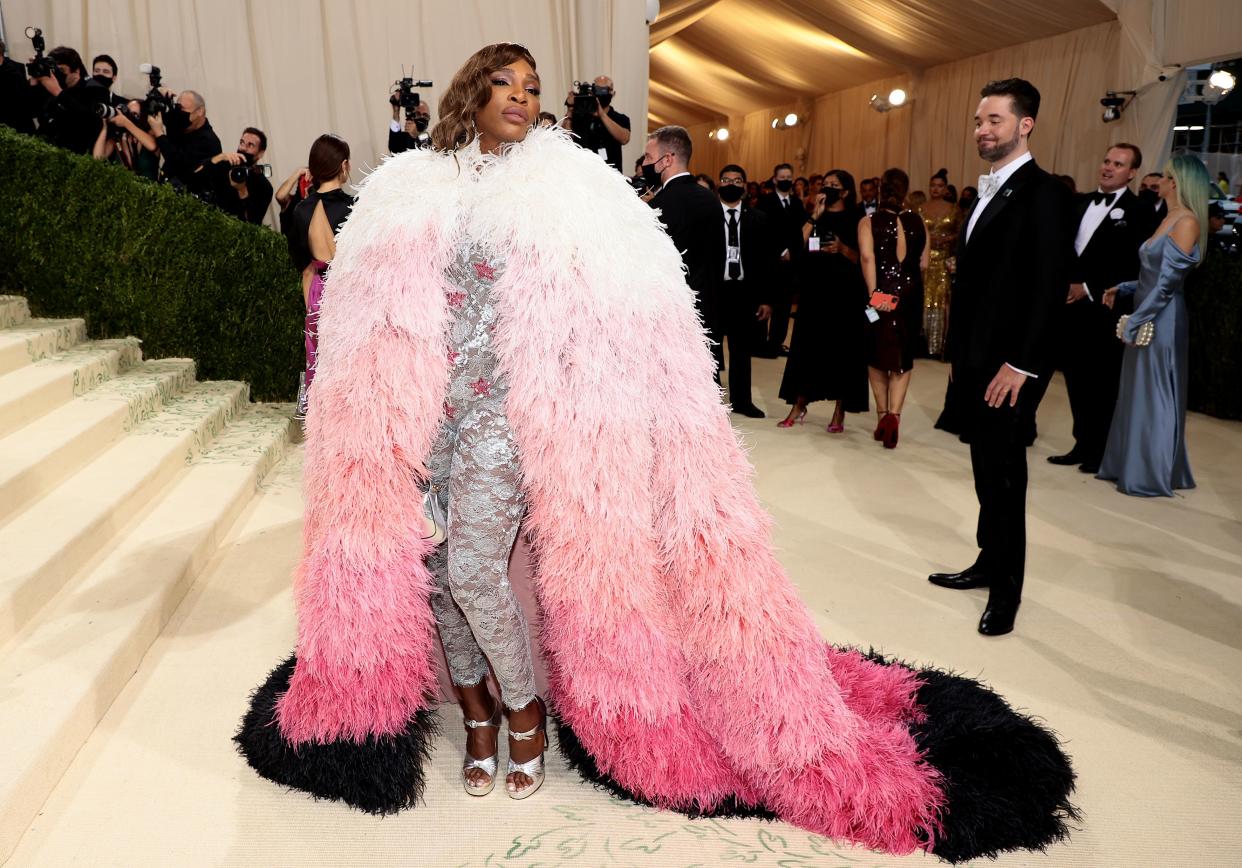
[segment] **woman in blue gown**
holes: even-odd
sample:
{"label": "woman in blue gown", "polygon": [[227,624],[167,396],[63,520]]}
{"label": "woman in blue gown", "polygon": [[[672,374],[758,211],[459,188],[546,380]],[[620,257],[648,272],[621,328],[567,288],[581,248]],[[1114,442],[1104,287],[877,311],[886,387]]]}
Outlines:
{"label": "woman in blue gown", "polygon": [[[1191,270],[1201,262],[1206,245],[1209,176],[1203,163],[1192,155],[1173,157],[1160,180],[1160,195],[1168,205],[1168,215],[1140,250],[1141,271],[1138,280],[1126,282],[1105,292],[1104,301],[1111,307],[1118,296],[1134,295],[1135,309],[1118,334],[1126,344],[1119,395],[1104,455],[1097,478],[1114,481],[1122,493],[1141,496],[1172,496],[1174,490],[1195,488],[1185,445],[1188,368],[1188,323],[1184,287]],[[1149,344],[1136,344],[1141,328],[1149,322],[1154,330]]]}

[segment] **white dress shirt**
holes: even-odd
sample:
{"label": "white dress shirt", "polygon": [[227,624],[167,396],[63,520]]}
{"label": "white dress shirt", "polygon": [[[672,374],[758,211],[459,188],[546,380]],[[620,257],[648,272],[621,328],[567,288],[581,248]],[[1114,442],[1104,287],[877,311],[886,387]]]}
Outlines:
{"label": "white dress shirt", "polygon": [[[998,184],[995,192],[985,196],[981,192],[973,207],[967,229],[967,241],[980,216],[991,201],[1017,169],[1034,159],[1028,151],[999,170],[994,169],[990,174],[998,178]],[[1031,378],[1038,378],[1036,374],[1018,368],[1006,362],[1006,366]]]}
{"label": "white dress shirt", "polygon": [[997,191],[986,196],[982,194],[982,190],[973,208],[967,228],[966,237],[968,241],[978,220],[990,202],[1013,174],[1022,166],[1031,161],[1033,158],[1029,150],[999,170],[993,169],[989,174],[998,178]]}
{"label": "white dress shirt", "polygon": [[[739,249],[740,252],[741,236],[741,213],[742,205],[741,201],[737,202],[732,205],[727,204],[722,201],[721,203],[724,214],[724,229],[726,245],[726,252],[729,245],[729,215],[731,211],[736,212]],[[729,276],[727,257],[724,272],[724,280],[729,281],[733,279]],[[737,280],[744,280],[744,274],[739,255],[739,275]]]}
{"label": "white dress shirt", "polygon": [[[1109,200],[1097,204],[1093,202],[1088,206],[1079,225],[1075,243],[1076,254],[1081,255],[1093,236],[1122,195],[1124,187],[1105,195],[1111,196]],[[1094,297],[1084,281],[1083,286],[1089,300],[1094,301]],[[1097,187],[1097,193],[1105,193]]]}

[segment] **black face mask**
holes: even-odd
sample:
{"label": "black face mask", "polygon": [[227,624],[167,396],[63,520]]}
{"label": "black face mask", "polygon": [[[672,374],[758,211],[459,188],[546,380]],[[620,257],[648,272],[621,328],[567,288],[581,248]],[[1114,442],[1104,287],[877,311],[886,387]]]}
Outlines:
{"label": "black face mask", "polygon": [[1159,197],[1158,193],[1155,191],[1147,188],[1143,188],[1138,191],[1137,196],[1143,203],[1154,205]]}
{"label": "black face mask", "polygon": [[741,200],[744,193],[744,188],[740,186],[732,184],[721,184],[718,189],[721,200],[727,204],[734,204]]}
{"label": "black face mask", "polygon": [[167,133],[179,133],[184,132],[188,129],[190,122],[189,114],[179,107],[175,107],[172,111],[166,113],[163,118]]}
{"label": "black face mask", "polygon": [[612,100],[612,94],[608,94],[606,95],[602,95],[597,98],[600,106],[605,109],[609,107]]}
{"label": "black face mask", "polygon": [[660,158],[657,158],[657,160],[651,163],[644,163],[642,166],[642,174],[644,183],[649,189],[661,186],[661,178],[660,173],[655,167]]}
{"label": "black face mask", "polygon": [[114,79],[105,75],[95,75],[93,78],[94,82],[103,87],[110,89],[114,83]]}
{"label": "black face mask", "polygon": [[839,189],[832,187],[822,187],[821,192],[825,198],[825,205],[831,206],[841,199],[842,191]]}
{"label": "black face mask", "polygon": [[414,120],[415,126],[418,132],[425,132],[429,125],[429,117],[417,116]]}
{"label": "black face mask", "polygon": [[789,192],[793,186],[793,181],[787,179],[785,180],[780,180],[776,181],[775,186],[777,190],[783,193]]}

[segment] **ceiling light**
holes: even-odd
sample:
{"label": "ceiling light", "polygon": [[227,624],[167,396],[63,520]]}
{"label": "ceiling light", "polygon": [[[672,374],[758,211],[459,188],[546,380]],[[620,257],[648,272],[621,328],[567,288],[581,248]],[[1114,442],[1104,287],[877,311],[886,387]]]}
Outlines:
{"label": "ceiling light", "polygon": [[906,92],[900,88],[895,88],[888,94],[888,102],[893,107],[898,107],[902,105],[906,102],[907,96]]}
{"label": "ceiling light", "polygon": [[1187,127],[1188,131],[1204,131],[1204,125],[1190,125]]}
{"label": "ceiling light", "polygon": [[777,129],[780,122],[780,118],[774,118],[771,123],[771,129]]}
{"label": "ceiling light", "polygon": [[799,120],[797,113],[790,113],[785,116],[784,120],[785,126],[790,127],[795,126]]}
{"label": "ceiling light", "polygon": [[730,132],[728,128],[720,128],[716,133],[716,139],[719,141],[727,141],[730,136]]}
{"label": "ceiling light", "polygon": [[882,113],[891,110],[892,106],[886,98],[877,94],[873,94],[869,101],[869,105],[875,110]]}
{"label": "ceiling light", "polygon": [[1236,78],[1230,71],[1223,69],[1219,69],[1211,73],[1208,79],[1208,83],[1213,87],[1225,93],[1229,92],[1236,86]]}

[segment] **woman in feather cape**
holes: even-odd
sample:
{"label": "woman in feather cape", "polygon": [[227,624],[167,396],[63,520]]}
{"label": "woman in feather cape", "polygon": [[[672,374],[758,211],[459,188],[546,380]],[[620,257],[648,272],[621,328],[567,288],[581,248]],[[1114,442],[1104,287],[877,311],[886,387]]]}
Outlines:
{"label": "woman in feather cape", "polygon": [[437,637],[422,498],[452,395],[452,332],[462,245],[480,245],[504,269],[492,273],[490,338],[507,391],[504,407],[516,454],[542,625],[540,639],[561,752],[580,773],[622,797],[696,815],[757,815],[778,818],[827,836],[899,854],[923,848],[951,861],[1046,844],[1065,836],[1074,775],[1055,737],[976,682],[829,645],[771,551],[770,522],[753,492],[751,469],[721,401],[714,362],[674,245],[622,176],[557,130],[525,129],[485,150],[475,132],[495,125],[488,106],[538,103],[529,88],[491,75],[530,59],[522,47],[502,44],[481,49],[454,80],[482,67],[490,86],[461,111],[442,103],[438,148],[391,157],[364,182],[351,217],[341,230],[321,309],[318,370],[306,424],[304,552],[294,584],[299,618],[297,650],[256,691],[235,741],[254,770],[273,781],[380,814],[412,807],[421,796],[435,726]]}

